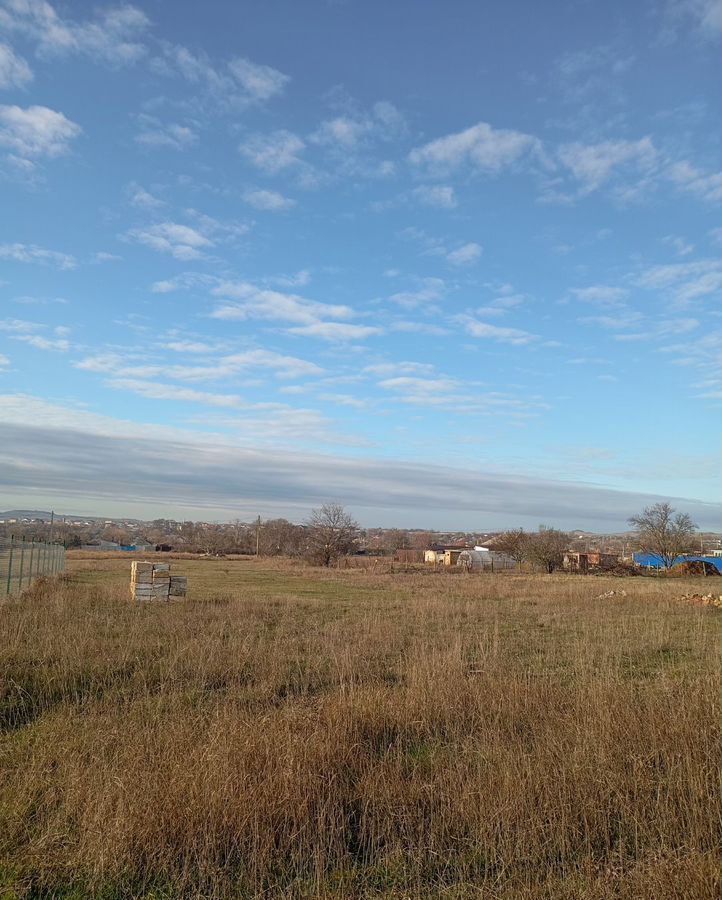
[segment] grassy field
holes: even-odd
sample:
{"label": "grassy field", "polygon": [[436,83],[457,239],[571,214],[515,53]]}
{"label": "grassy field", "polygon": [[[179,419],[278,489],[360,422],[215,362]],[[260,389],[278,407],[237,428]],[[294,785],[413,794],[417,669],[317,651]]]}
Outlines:
{"label": "grassy field", "polygon": [[129,558],[70,554],[68,575],[0,605],[0,896],[4,898],[312,898],[616,898],[647,900],[719,897],[719,746],[720,610],[676,600],[687,591],[722,590],[721,579],[618,578],[311,569],[279,560],[175,559],[172,570],[190,577],[188,599],[138,607],[128,600]]}

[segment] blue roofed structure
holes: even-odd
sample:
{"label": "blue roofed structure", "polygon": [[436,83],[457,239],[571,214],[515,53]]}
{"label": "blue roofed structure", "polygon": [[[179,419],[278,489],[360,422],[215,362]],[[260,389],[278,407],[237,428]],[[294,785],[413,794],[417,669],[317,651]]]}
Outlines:
{"label": "blue roofed structure", "polygon": [[[720,575],[722,575],[722,557],[695,555],[682,555],[674,558],[673,565],[685,562],[693,562],[697,561],[707,563],[716,568]],[[647,553],[634,553],[634,561],[637,565],[648,568],[659,569],[664,569],[665,565],[661,557],[655,554]]]}

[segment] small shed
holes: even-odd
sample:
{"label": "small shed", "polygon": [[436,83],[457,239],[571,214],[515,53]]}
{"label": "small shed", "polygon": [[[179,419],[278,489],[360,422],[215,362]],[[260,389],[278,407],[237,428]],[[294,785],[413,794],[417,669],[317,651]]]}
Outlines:
{"label": "small shed", "polygon": [[458,549],[446,549],[443,554],[443,561],[446,566],[456,565],[458,561],[460,554],[467,551]]}
{"label": "small shed", "polygon": [[567,551],[564,556],[563,567],[571,572],[586,573],[592,569],[605,569],[612,568],[619,563],[619,554],[597,551],[577,552]]}

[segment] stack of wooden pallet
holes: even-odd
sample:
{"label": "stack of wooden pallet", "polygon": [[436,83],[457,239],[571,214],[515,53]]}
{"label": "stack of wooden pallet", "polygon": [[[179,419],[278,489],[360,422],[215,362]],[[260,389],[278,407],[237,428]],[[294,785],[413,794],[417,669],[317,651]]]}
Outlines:
{"label": "stack of wooden pallet", "polygon": [[187,590],[187,577],[183,576],[178,576],[172,575],[170,578],[170,587],[169,592],[170,596],[186,596]]}
{"label": "stack of wooden pallet", "polygon": [[167,601],[170,596],[185,596],[187,588],[187,578],[179,576],[171,576],[169,564],[133,561],[131,565],[131,575],[130,590],[132,599],[142,602],[161,600]]}

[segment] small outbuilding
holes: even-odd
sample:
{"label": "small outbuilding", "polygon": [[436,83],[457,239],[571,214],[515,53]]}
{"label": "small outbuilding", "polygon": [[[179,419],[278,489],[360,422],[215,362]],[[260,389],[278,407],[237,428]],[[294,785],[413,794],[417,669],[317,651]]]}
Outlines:
{"label": "small outbuilding", "polygon": [[584,574],[593,569],[605,569],[614,568],[619,562],[619,554],[597,551],[577,552],[567,551],[564,556],[563,567],[569,571]]}
{"label": "small outbuilding", "polygon": [[433,565],[455,565],[458,558],[459,553],[468,548],[466,544],[453,544],[441,545],[435,544],[428,548],[424,552],[424,562]]}

